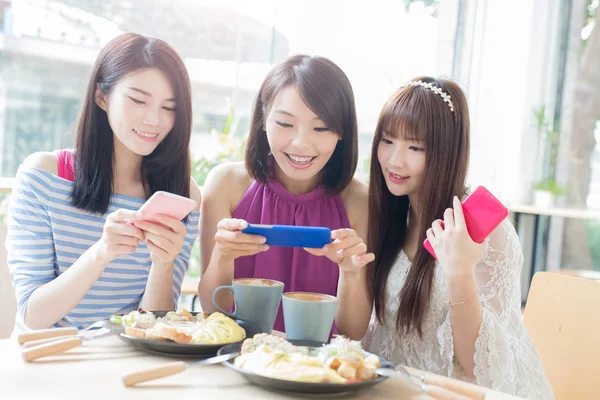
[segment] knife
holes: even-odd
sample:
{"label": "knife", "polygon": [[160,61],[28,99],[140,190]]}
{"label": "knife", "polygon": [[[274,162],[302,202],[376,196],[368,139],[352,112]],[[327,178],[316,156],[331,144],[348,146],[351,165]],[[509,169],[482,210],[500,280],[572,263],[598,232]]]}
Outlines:
{"label": "knife", "polygon": [[51,342],[32,347],[26,348],[22,351],[22,357],[26,362],[30,362],[39,358],[61,353],[81,345],[85,342],[94,340],[117,333],[112,330],[106,329],[105,331],[97,333],[94,335],[89,337],[81,336],[68,336],[58,340],[51,341]]}
{"label": "knife", "polygon": [[484,392],[471,387],[467,384],[450,378],[446,378],[430,374],[426,376],[419,376],[420,384],[416,383],[413,379],[413,375],[404,367],[399,365],[394,368],[379,368],[375,370],[378,375],[402,379],[418,387],[420,391],[427,394],[433,398],[439,400],[482,400],[486,397]]}
{"label": "knife", "polygon": [[79,330],[75,327],[66,327],[64,328],[53,328],[37,330],[22,333],[18,335],[18,343],[23,344],[27,342],[48,338],[52,338],[77,334]]}
{"label": "knife", "polygon": [[[62,337],[80,334],[107,326],[108,322],[107,320],[100,320],[83,329],[79,330],[78,328],[74,327],[52,328],[36,330],[20,333],[18,336],[18,343],[26,346],[27,347],[38,344],[43,344],[42,340],[48,339],[48,341],[59,339]],[[31,343],[35,343],[27,345],[27,343]]]}

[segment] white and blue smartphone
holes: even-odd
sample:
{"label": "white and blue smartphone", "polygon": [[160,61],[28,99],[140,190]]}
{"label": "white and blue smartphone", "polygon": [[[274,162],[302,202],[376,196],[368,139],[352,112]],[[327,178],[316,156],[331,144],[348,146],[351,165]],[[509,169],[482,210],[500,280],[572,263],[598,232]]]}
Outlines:
{"label": "white and blue smartphone", "polygon": [[266,244],[270,246],[296,247],[309,248],[321,248],[331,242],[331,229],[324,227],[313,227],[285,225],[272,225],[248,224],[248,227],[242,230],[243,233],[259,235],[263,236],[267,239]]}

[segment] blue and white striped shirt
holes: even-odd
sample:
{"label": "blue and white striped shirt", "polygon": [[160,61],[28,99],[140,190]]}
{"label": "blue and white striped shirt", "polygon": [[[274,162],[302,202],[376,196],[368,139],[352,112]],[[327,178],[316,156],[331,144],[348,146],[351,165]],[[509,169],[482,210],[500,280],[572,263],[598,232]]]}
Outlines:
{"label": "blue and white striped shirt", "polygon": [[[101,238],[106,217],[117,209],[137,210],[146,200],[128,196],[113,194],[107,213],[101,216],[73,207],[70,202],[73,183],[37,168],[21,166],[17,174],[16,184],[9,202],[7,247],[9,268],[12,274],[18,305],[17,326],[25,330],[24,319],[29,298],[37,288],[51,281],[64,272],[86,251]],[[113,260],[77,306],[54,326],[68,326],[85,327],[92,323],[118,313],[125,313],[137,309],[144,293],[152,261],[146,244],[140,244],[135,253]],[[176,305],[179,297],[182,283],[188,264],[194,242],[199,233],[199,212],[191,212],[186,225],[187,233],[182,251],[174,261],[173,297]]]}

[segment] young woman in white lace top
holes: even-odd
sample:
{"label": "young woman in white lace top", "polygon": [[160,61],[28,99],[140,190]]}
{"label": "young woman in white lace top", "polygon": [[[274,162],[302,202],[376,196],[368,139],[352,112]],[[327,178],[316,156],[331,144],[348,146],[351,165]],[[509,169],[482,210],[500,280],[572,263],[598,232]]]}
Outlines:
{"label": "young woman in white lace top", "polygon": [[[422,77],[406,83],[388,100],[381,113],[373,142],[370,178],[369,232],[368,247],[377,257],[363,276],[373,300],[372,304],[357,304],[352,336],[367,330],[363,342],[367,349],[399,363],[438,374],[475,382],[480,385],[532,399],[553,399],[553,394],[537,352],[522,322],[520,276],[523,258],[517,235],[508,218],[481,244],[473,242],[466,230],[460,200],[468,194],[465,184],[469,154],[469,118],[466,99],[460,88],[452,81]],[[427,236],[438,257],[439,263],[421,246]]]}

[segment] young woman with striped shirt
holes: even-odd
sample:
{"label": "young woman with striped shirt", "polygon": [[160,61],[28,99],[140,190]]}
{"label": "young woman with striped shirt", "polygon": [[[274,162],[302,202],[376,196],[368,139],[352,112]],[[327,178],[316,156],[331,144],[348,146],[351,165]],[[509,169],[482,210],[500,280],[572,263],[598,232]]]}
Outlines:
{"label": "young woman with striped shirt", "polygon": [[[37,329],[62,326],[84,327],[117,313],[124,313],[141,308],[148,310],[166,310],[175,308],[193,244],[198,234],[200,190],[190,176],[191,92],[188,74],[179,55],[164,41],[135,34],[124,34],[112,40],[101,51],[94,66],[78,123],[75,149],[31,154],[17,172],[17,183],[10,200],[7,244],[9,266],[13,275],[18,303],[17,326],[22,329]],[[152,194],[159,189],[194,199],[199,206],[182,221],[165,216],[159,221],[170,228],[142,221],[137,211]]]}

